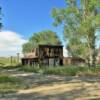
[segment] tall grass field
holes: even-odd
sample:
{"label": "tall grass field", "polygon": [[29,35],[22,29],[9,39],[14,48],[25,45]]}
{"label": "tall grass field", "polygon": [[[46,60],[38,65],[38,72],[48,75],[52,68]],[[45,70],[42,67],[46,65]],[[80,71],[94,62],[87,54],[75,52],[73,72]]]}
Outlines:
{"label": "tall grass field", "polygon": [[0,57],[0,67],[13,66],[17,65],[17,63],[18,65],[20,61],[18,61],[17,57]]}

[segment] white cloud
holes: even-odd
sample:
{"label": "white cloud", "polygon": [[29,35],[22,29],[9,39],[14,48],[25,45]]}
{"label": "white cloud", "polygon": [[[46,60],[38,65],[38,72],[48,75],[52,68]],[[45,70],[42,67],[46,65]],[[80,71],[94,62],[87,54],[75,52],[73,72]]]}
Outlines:
{"label": "white cloud", "polygon": [[9,31],[1,31],[0,34],[0,56],[7,56],[16,55],[16,53],[21,52],[22,48],[21,48],[23,43],[27,42],[26,41],[26,40],[22,38],[22,36],[15,32]]}

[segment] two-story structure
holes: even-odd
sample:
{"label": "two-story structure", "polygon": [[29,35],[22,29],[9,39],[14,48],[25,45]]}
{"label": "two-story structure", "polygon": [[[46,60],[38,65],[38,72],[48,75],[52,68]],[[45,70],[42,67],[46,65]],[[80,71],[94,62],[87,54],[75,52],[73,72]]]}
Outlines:
{"label": "two-story structure", "polygon": [[63,46],[61,45],[39,45],[37,49],[35,49],[31,52],[26,54],[26,56],[25,54],[23,59],[22,57],[22,64],[25,65],[31,65],[35,66],[33,65],[45,66],[43,65],[48,66],[52,66],[63,65]]}

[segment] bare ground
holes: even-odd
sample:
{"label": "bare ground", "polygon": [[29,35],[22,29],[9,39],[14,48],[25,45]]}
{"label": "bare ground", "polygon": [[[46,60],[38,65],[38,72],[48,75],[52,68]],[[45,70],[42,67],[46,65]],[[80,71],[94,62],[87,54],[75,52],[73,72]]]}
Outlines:
{"label": "bare ground", "polygon": [[10,70],[12,71],[8,70],[10,71],[4,71],[1,73],[5,73],[10,75],[13,76],[21,77],[23,80],[23,84],[24,88],[20,90],[19,89],[16,93],[12,93],[1,95],[0,96],[0,100],[100,100],[100,77],[93,77],[85,76],[81,77],[77,76],[71,77],[73,76],[62,76],[50,75],[46,75],[30,73],[21,72]]}

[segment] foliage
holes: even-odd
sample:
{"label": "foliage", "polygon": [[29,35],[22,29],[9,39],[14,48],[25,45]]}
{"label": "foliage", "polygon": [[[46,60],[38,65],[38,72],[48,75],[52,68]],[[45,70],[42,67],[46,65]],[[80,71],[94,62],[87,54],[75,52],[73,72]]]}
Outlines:
{"label": "foliage", "polygon": [[0,68],[8,68],[9,66],[9,68],[13,67],[17,67],[17,64],[19,67],[19,63],[17,57],[13,57],[12,59],[12,63],[11,61],[11,57],[0,57]]}
{"label": "foliage", "polygon": [[15,92],[19,89],[23,87],[21,87],[22,80],[20,78],[8,76],[9,75],[0,75],[0,94],[10,93],[8,92],[12,93],[10,92]]}
{"label": "foliage", "polygon": [[6,75],[0,75],[0,83],[6,83],[4,82],[9,83],[14,83],[12,84],[20,83],[21,79],[17,78],[18,77],[13,77]]}
{"label": "foliage", "polygon": [[[99,34],[95,34],[98,28],[99,30],[100,26],[100,1],[98,0],[66,0],[66,4],[67,4],[66,8],[58,9],[57,8],[53,8],[52,12],[52,16],[55,20],[54,25],[57,26],[60,24],[64,25],[64,34],[65,40],[66,40],[68,44],[68,48],[70,49],[72,55],[76,56],[82,56],[87,59],[89,59],[90,62],[89,62],[91,66],[95,66],[95,50],[96,40]],[[84,55],[85,54],[87,55]]]}
{"label": "foliage", "polygon": [[19,71],[32,72],[38,73],[43,71],[40,70],[43,70],[38,67],[28,66],[23,66],[19,68]]}
{"label": "foliage", "polygon": [[63,66],[51,67],[53,66],[46,67],[42,67],[40,68],[36,66],[32,67],[33,66],[22,66],[24,67],[20,67],[19,71],[20,69],[20,71],[31,72],[39,73],[46,74],[61,75],[74,76],[80,75],[81,76],[85,75],[83,76],[87,75],[92,76],[100,76],[100,66],[96,66],[95,68],[89,67],[91,68],[84,66],[86,67],[72,66]]}
{"label": "foliage", "polygon": [[33,42],[28,42],[24,44],[23,43],[22,49],[23,47],[23,53],[24,53],[28,52],[32,50],[34,46],[35,45],[31,43]]}
{"label": "foliage", "polygon": [[23,45],[23,53],[28,52],[29,52],[33,49],[38,47],[39,44],[48,44],[46,45],[50,44],[53,45],[57,44],[57,45],[61,44],[61,42],[57,35],[56,34],[56,33],[50,30],[45,30],[47,31],[37,32],[39,33],[34,33],[32,37],[30,37],[29,41]]}

